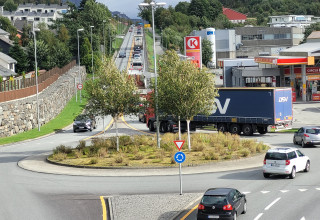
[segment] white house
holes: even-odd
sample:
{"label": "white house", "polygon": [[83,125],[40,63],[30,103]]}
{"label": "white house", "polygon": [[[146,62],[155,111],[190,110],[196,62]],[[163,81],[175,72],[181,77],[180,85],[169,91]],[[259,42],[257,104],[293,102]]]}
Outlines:
{"label": "white house", "polygon": [[8,79],[11,75],[13,76],[18,75],[15,72],[15,65],[17,62],[16,60],[5,54],[1,52],[0,53],[0,76],[2,76],[4,81],[5,80]]}
{"label": "white house", "polygon": [[271,27],[295,27],[304,29],[312,24],[314,24],[318,22],[320,22],[320,17],[315,17],[312,15],[279,15],[277,16],[269,16],[269,20],[270,18],[268,25]]}

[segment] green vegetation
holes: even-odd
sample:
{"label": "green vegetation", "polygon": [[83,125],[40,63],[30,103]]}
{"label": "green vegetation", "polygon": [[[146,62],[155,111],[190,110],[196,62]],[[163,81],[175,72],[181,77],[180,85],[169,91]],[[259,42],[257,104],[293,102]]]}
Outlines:
{"label": "green vegetation", "polygon": [[154,58],[153,41],[153,36],[151,32],[149,31],[145,31],[145,37],[147,48],[148,58],[149,66],[149,70],[150,72],[154,72]]}
{"label": "green vegetation", "polygon": [[69,125],[73,122],[74,118],[82,112],[87,102],[85,98],[82,99],[82,103],[78,102],[75,101],[75,97],[73,97],[62,111],[57,117],[41,127],[40,131],[38,131],[38,127],[35,128],[29,131],[24,132],[13,136],[0,138],[0,145],[12,143],[39,137],[49,134],[53,132],[56,132]]}
{"label": "green vegetation", "polygon": [[[98,138],[92,140],[92,145],[86,146],[85,142],[81,141],[75,149],[62,145],[57,147],[49,158],[49,160],[60,163],[65,164],[82,166],[103,167],[119,167],[123,166],[130,167],[171,167],[176,166],[173,156],[177,151],[173,141],[178,139],[178,134],[167,133],[161,136],[161,149],[157,148],[154,136],[121,136],[119,141],[120,143],[120,151],[116,152],[116,140],[114,137],[106,139]],[[218,133],[213,134],[192,134],[192,140],[193,150],[189,152],[185,143],[182,150],[186,155],[185,166],[189,166],[219,161],[243,158],[263,153],[269,148],[262,143],[258,143],[254,140],[242,139],[237,135]],[[181,137],[186,140],[186,133]]]}

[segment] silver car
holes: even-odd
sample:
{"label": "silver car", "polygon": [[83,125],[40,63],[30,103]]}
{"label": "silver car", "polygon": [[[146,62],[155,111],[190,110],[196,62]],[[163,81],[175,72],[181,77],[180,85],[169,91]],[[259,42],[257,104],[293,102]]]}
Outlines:
{"label": "silver car", "polygon": [[301,127],[298,131],[294,133],[293,142],[295,144],[301,144],[302,147],[308,146],[319,145],[320,143],[320,127],[318,126],[304,126],[306,127]]}

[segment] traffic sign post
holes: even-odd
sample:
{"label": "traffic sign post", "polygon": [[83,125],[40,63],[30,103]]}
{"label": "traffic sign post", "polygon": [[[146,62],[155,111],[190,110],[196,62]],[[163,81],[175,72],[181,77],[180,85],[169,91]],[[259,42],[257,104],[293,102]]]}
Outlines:
{"label": "traffic sign post", "polygon": [[[178,163],[179,163],[179,172],[180,188],[180,195],[182,195],[182,180],[181,165],[185,160],[186,158],[185,154],[182,152],[177,152],[174,157],[175,161]],[[184,140],[181,146],[182,148],[182,146],[184,142]]]}
{"label": "traffic sign post", "polygon": [[83,84],[79,83],[77,86],[78,90],[82,90],[83,88]]}
{"label": "traffic sign post", "polygon": [[185,140],[178,140],[174,141],[175,144],[179,151],[180,151],[182,147],[185,142]]}

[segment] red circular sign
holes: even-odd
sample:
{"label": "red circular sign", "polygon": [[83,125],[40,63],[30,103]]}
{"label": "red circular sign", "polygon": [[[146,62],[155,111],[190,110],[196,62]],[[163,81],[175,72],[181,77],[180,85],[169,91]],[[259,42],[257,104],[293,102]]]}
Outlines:
{"label": "red circular sign", "polygon": [[83,86],[83,84],[78,84],[77,86],[78,90],[82,90]]}

